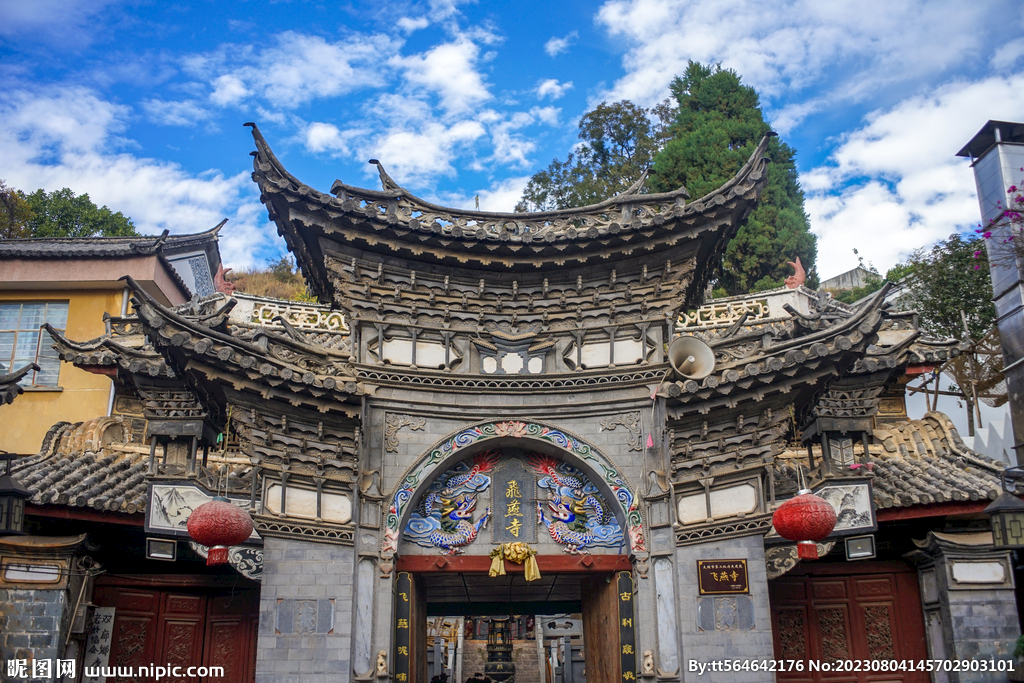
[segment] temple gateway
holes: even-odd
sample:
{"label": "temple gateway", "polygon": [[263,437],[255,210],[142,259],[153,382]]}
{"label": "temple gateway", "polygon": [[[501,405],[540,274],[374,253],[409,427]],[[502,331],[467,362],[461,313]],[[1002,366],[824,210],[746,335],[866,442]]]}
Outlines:
{"label": "temple gateway", "polygon": [[[1001,464],[969,450],[944,414],[907,417],[904,384],[960,352],[959,342],[922,337],[915,314],[887,301],[887,288],[851,306],[793,280],[779,290],[705,302],[707,286],[724,248],[754,208],[766,182],[766,138],[733,178],[706,196],[643,193],[643,178],[621,195],[580,209],[521,214],[457,210],[434,205],[407,193],[378,165],[382,189],[369,191],[336,181],[328,195],[304,184],[285,169],[253,123],[253,172],[262,200],[319,303],[280,301],[221,291],[172,306],[129,277],[131,307],[107,320],[107,334],[85,341],[48,328],[63,362],[113,379],[110,415],[53,427],[40,452],[11,468],[30,493],[27,536],[0,540],[5,566],[55,563],[80,570],[48,587],[6,572],[11,625],[45,594],[60,605],[50,641],[4,643],[4,658],[63,658],[123,667],[164,663],[221,665],[230,681],[426,683],[439,676],[539,683],[1005,680],[1006,673],[964,673],[938,680],[919,670],[888,671],[888,661],[1010,658],[1019,630],[1010,553],[994,548],[984,507],[1000,493]],[[256,529],[247,542],[231,547],[228,566],[205,568],[208,549],[190,540],[185,524],[193,510],[220,494],[249,514]],[[837,524],[806,559],[772,528],[773,511],[806,488],[835,508]],[[827,674],[807,667],[849,660],[876,662],[875,673]]]}

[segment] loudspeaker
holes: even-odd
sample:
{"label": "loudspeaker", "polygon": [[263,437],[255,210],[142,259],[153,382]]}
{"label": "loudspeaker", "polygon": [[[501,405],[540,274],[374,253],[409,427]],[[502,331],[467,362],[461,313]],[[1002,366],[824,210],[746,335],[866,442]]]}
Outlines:
{"label": "loudspeaker", "polygon": [[674,340],[670,345],[668,351],[668,359],[676,376],[686,379],[702,380],[714,371],[715,359],[714,353],[708,345],[696,337],[690,336],[682,336]]}

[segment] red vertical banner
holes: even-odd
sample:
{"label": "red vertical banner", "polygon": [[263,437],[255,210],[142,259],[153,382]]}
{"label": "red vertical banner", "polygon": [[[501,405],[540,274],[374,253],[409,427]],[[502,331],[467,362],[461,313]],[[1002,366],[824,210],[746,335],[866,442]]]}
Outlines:
{"label": "red vertical banner", "polygon": [[411,608],[413,576],[408,572],[399,572],[397,575],[395,601],[395,635],[394,639],[395,647],[393,657],[393,680],[399,683],[408,683],[410,679]]}
{"label": "red vertical banner", "polygon": [[620,571],[617,575],[617,595],[619,623],[620,666],[622,682],[636,682],[636,653],[634,621],[634,585],[632,573],[627,571]]}

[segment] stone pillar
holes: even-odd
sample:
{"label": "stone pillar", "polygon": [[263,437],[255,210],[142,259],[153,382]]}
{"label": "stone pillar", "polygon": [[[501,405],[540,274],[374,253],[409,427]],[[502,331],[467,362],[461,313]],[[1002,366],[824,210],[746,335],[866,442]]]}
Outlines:
{"label": "stone pillar", "polygon": [[269,537],[264,539],[264,558],[256,668],[256,683],[337,683],[351,680],[352,626],[354,621],[353,588],[355,577],[354,548],[292,539]]}
{"label": "stone pillar", "polygon": [[[1009,551],[993,548],[991,532],[950,534],[930,531],[925,541],[914,541],[921,548],[910,555],[917,565],[930,659],[1011,659],[1016,640],[1020,632],[1014,590],[1014,583]],[[935,683],[974,683],[1006,681],[1006,674],[998,672],[952,672],[936,675]]]}
{"label": "stone pillar", "polygon": [[[711,663],[727,660],[769,660],[774,658],[773,641],[763,541],[761,534],[684,546],[676,549],[675,564],[678,581],[677,601],[679,618],[678,626],[682,647],[680,667],[683,681],[687,683],[763,683],[773,679],[773,674],[759,671],[745,672],[711,671]],[[698,587],[697,560],[747,559],[749,595],[700,596]],[[702,664],[708,666],[702,674],[693,668]]]}

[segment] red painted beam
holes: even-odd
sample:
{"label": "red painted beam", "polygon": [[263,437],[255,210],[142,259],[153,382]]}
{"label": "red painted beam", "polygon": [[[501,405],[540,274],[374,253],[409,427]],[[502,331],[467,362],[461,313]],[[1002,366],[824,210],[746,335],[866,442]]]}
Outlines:
{"label": "red painted beam", "polygon": [[40,506],[26,503],[25,510],[25,516],[43,517],[134,526],[143,527],[145,523],[145,516],[142,512],[133,515],[117,512],[104,512],[89,508],[76,508],[59,506]]}
{"label": "red painted beam", "polygon": [[879,509],[876,514],[878,522],[885,522],[951,515],[961,515],[981,513],[992,502],[991,500],[965,502],[945,503],[915,506],[908,508]]}
{"label": "red painted beam", "polygon": [[[585,555],[581,556],[563,555],[536,555],[539,570],[543,573],[569,573],[630,571],[633,567],[627,555]],[[491,558],[485,556],[406,555],[399,558],[396,562],[396,571],[417,572],[452,572],[481,573],[489,571],[491,564]],[[523,573],[523,566],[505,560],[505,573]]]}

